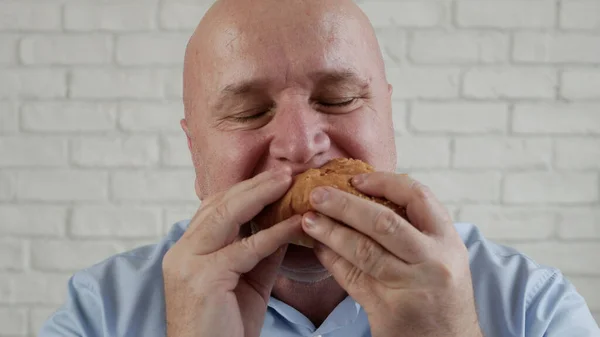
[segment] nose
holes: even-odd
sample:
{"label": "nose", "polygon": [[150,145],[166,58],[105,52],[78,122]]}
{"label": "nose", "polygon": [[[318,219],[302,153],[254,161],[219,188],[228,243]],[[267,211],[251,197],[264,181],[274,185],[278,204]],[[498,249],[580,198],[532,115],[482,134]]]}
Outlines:
{"label": "nose", "polygon": [[307,106],[297,105],[293,107],[289,107],[281,109],[277,112],[271,124],[273,128],[273,136],[270,146],[270,155],[277,160],[290,162],[294,164],[306,164],[316,159],[321,155],[327,152],[330,147],[331,143],[319,114]]}

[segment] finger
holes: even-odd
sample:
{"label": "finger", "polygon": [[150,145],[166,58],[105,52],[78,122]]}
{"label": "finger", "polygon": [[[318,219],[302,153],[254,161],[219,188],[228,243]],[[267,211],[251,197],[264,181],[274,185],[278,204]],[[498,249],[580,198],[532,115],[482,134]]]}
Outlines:
{"label": "finger", "polygon": [[420,262],[426,259],[430,239],[392,210],[384,206],[334,188],[323,187],[314,189],[311,195],[311,205],[319,212],[351,227],[371,238],[397,257],[411,264]]}
{"label": "finger", "polygon": [[187,231],[183,238],[187,240],[193,252],[200,255],[213,252],[232,242],[238,233],[241,225],[248,222],[266,206],[281,197],[287,190],[291,183],[291,176],[288,172],[271,173],[265,181],[262,176],[257,183],[248,184],[243,188],[237,188],[235,193],[226,193],[221,199],[212,201],[210,205],[204,205],[199,215],[195,220],[197,224],[192,229]]}
{"label": "finger", "polygon": [[375,279],[386,284],[390,284],[395,282],[402,277],[408,268],[407,264],[396,257],[370,238],[348,227],[338,223],[326,216],[311,212],[303,216],[303,228],[306,233],[329,248],[338,255],[342,257],[363,272],[369,275]]}
{"label": "finger", "polygon": [[271,293],[278,270],[285,256],[288,245],[282,246],[273,253],[258,263],[253,269],[246,273],[242,274],[242,276],[246,281],[249,284],[262,296],[266,304]]}
{"label": "finger", "polygon": [[[276,252],[282,246],[287,244],[302,234],[301,223],[301,217],[296,215],[273,226],[263,230],[249,237],[240,240],[230,245],[221,251],[219,257],[224,264],[228,265],[229,270],[238,274],[246,273],[256,267],[259,262]],[[276,272],[271,272],[261,278],[261,282],[265,283],[275,277]]]}
{"label": "finger", "polygon": [[383,197],[400,206],[405,206],[410,223],[425,233],[441,234],[445,234],[453,230],[452,221],[448,212],[445,208],[434,195],[429,188],[405,174],[398,174],[387,172],[375,172],[357,176],[352,179],[352,185],[364,193],[372,196]]}
{"label": "finger", "polygon": [[377,281],[331,249],[323,244],[319,242],[315,243],[314,252],[320,262],[332,275],[338,284],[353,298],[364,307],[371,301],[375,299],[373,295],[373,289]]}
{"label": "finger", "polygon": [[[251,189],[274,178],[272,177],[281,171],[265,171],[247,180],[242,181],[234,185],[228,190],[214,195],[210,197],[203,201],[203,205],[207,206],[217,203],[222,199]],[[188,231],[192,231],[198,226],[198,222],[191,221],[188,227]],[[194,217],[200,216],[202,214],[203,208],[201,207],[195,215]]]}

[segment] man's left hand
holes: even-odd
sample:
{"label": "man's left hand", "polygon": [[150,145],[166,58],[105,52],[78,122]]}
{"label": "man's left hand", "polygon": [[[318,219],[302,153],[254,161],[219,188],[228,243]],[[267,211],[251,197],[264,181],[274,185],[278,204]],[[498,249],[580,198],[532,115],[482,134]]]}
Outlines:
{"label": "man's left hand", "polygon": [[365,194],[384,198],[406,209],[409,222],[387,207],[333,188],[323,187],[314,189],[311,195],[311,202],[316,211],[304,214],[303,227],[306,233],[318,241],[315,247],[315,254],[336,280],[365,310],[370,324],[372,336],[377,337],[417,336],[424,337],[451,336],[478,337],[482,336],[476,312],[467,250],[456,230],[449,214],[428,188],[405,175],[379,172],[356,176],[352,184]]}

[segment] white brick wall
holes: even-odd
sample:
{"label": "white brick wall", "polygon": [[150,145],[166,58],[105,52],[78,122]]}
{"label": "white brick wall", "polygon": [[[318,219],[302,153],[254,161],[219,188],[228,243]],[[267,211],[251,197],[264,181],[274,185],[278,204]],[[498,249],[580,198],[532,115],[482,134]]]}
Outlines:
{"label": "white brick wall", "polygon": [[[0,0],[0,328],[0,336],[34,336],[45,319],[64,299],[69,274],[121,250],[158,239],[178,220],[191,217],[199,204],[194,194],[192,162],[178,121],[183,116],[181,64],[186,40],[213,0],[170,0],[70,1]],[[517,247],[543,263],[562,268],[584,295],[597,318],[600,314],[600,116],[600,0],[360,0],[360,5],[372,19],[381,43],[390,81],[394,86],[393,103],[399,170],[408,172],[432,187],[459,221],[475,222],[488,237]]]}

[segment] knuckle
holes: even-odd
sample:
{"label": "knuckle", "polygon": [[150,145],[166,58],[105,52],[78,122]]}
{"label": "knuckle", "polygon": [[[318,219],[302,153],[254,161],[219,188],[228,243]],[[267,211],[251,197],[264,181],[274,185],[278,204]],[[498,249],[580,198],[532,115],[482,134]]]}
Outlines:
{"label": "knuckle", "polygon": [[349,268],[347,272],[345,273],[344,277],[346,284],[355,286],[360,285],[361,281],[360,283],[362,273],[360,269],[354,266],[350,268]]}
{"label": "knuckle", "polygon": [[396,233],[400,228],[400,222],[397,215],[392,211],[388,209],[382,209],[375,218],[374,229],[375,233],[385,235],[392,235]]}
{"label": "knuckle", "polygon": [[398,279],[397,275],[397,271],[392,268],[393,263],[390,261],[386,261],[389,259],[382,258],[374,265],[371,272],[374,277],[379,280],[383,282],[392,282]]}
{"label": "knuckle", "polygon": [[251,238],[253,237],[245,237],[239,241],[239,243],[244,251],[247,255],[254,259],[259,259],[258,248],[256,242],[257,241]]}
{"label": "knuckle", "polygon": [[347,196],[343,195],[341,195],[338,199],[338,205],[340,212],[345,213],[347,213],[349,209],[349,199]]}
{"label": "knuckle", "polygon": [[414,179],[411,185],[411,188],[415,194],[416,194],[417,198],[425,200],[430,199],[432,195],[432,193],[431,189],[427,186],[415,180]]}
{"label": "knuckle", "polygon": [[377,261],[380,256],[381,255],[377,246],[369,239],[365,237],[361,237],[357,242],[355,253],[355,258],[359,266],[368,273],[372,272],[375,267]]}
{"label": "knuckle", "polygon": [[224,220],[228,218],[229,214],[228,204],[225,202],[219,202],[213,209],[213,216],[217,219]]}

